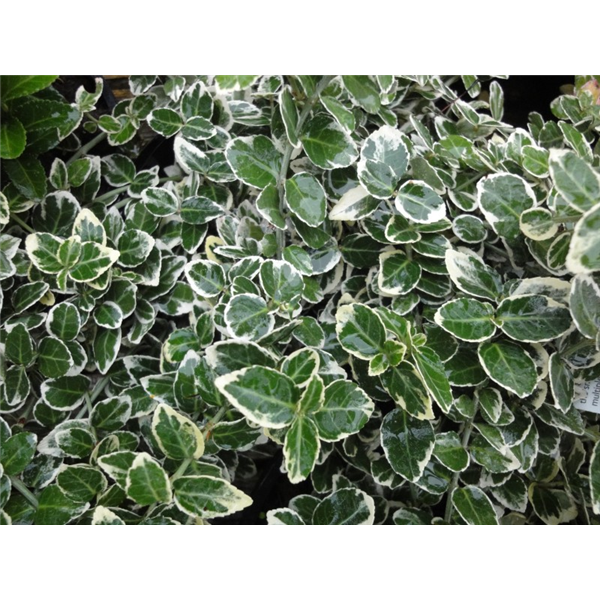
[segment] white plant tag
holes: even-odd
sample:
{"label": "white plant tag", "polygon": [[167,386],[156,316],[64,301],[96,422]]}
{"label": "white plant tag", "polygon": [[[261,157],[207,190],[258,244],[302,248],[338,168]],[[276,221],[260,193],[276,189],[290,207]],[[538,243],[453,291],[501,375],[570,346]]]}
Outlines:
{"label": "white plant tag", "polygon": [[579,410],[583,410],[600,414],[600,378],[590,381],[586,381],[576,385],[575,394],[580,397],[574,404]]}

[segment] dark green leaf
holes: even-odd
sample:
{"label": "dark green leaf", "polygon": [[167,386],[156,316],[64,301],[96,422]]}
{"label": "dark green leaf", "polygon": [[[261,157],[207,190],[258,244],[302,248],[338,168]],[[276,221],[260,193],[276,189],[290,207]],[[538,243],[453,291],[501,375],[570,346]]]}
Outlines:
{"label": "dark green leaf", "polygon": [[381,443],[387,458],[395,472],[412,482],[416,481],[421,477],[434,449],[435,437],[431,424],[427,421],[416,419],[402,409],[395,409],[384,417],[381,428]]}

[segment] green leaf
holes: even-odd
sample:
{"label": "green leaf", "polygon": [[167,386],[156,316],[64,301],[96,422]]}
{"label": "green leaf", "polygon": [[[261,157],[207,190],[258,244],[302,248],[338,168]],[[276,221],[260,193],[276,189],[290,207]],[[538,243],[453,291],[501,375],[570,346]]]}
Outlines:
{"label": "green leaf", "polygon": [[286,435],[283,449],[286,468],[290,482],[295,484],[305,480],[309,476],[313,469],[319,453],[320,447],[320,442],[317,427],[311,418],[303,415],[297,415]]}
{"label": "green leaf", "polygon": [[223,290],[225,286],[225,276],[222,268],[219,264],[206,260],[198,259],[188,263],[184,270],[187,281],[195,292],[202,297],[212,298],[219,295]]}
{"label": "green leaf", "polygon": [[34,524],[39,525],[63,525],[76,518],[85,512],[89,508],[89,504],[84,504],[69,499],[65,493],[56,485],[51,485],[43,489],[38,499],[39,504],[34,519]]}
{"label": "green leaf", "polygon": [[379,98],[380,91],[378,85],[370,76],[361,75],[355,76],[341,76],[344,86],[357,103],[368,113],[377,114],[381,106],[380,97]]}
{"label": "green leaf", "polygon": [[134,268],[146,261],[155,245],[155,239],[146,232],[138,229],[127,229],[117,238],[117,246],[119,253],[118,264],[128,268]]}
{"label": "green leaf", "polygon": [[127,474],[134,461],[138,455],[134,452],[126,450],[122,450],[103,455],[98,460],[98,464],[104,472],[116,482],[119,487],[125,489],[127,482]]}
{"label": "green leaf", "polygon": [[306,525],[306,523],[298,513],[288,508],[281,508],[268,511],[266,516],[268,525]]}
{"label": "green leaf", "polygon": [[81,238],[77,241],[86,242],[95,242],[101,246],[106,246],[107,241],[106,232],[102,223],[91,210],[84,208],[77,217],[73,226],[73,235]]}
{"label": "green leaf", "polygon": [[178,209],[179,203],[174,193],[166,188],[148,187],[142,193],[142,201],[149,212],[153,215],[159,217],[165,217],[174,214]]}
{"label": "green leaf", "polygon": [[404,295],[413,290],[420,280],[422,271],[420,265],[413,261],[403,252],[399,250],[391,250],[393,251],[383,252],[379,255],[379,260],[380,268],[378,278],[378,285],[382,294],[394,296]]}
{"label": "green leaf", "polygon": [[205,173],[208,169],[210,165],[210,161],[207,155],[195,145],[178,135],[175,139],[173,147],[176,161],[186,173]]}
{"label": "green leaf", "polygon": [[478,354],[482,365],[488,376],[502,387],[514,393],[520,398],[525,398],[534,392],[537,382],[537,376],[535,364],[530,355],[521,347],[513,343],[502,341],[495,342],[484,342],[478,346]]}
{"label": "green leaf", "polygon": [[404,174],[408,165],[408,151],[401,134],[396,128],[385,125],[371,134],[365,141],[361,150],[361,159],[358,165],[358,176],[363,186],[376,198],[385,199],[389,198],[394,192],[400,179]]}
{"label": "green leaf", "polygon": [[15,291],[12,297],[12,304],[16,314],[20,313],[31,307],[45,296],[49,288],[49,284],[42,281],[36,281],[36,282],[24,284]]}
{"label": "green leaf", "polygon": [[305,387],[311,378],[316,374],[320,364],[320,359],[318,354],[315,350],[307,348],[302,348],[287,356],[284,360],[281,366],[281,372],[290,377],[298,387]]}
{"label": "green leaf", "polygon": [[42,384],[40,390],[40,396],[41,400],[54,409],[60,411],[69,411],[75,409],[83,402],[84,396],[88,390],[89,386],[89,382],[88,378],[82,375],[65,376],[54,379],[45,380]]}
{"label": "green leaf", "polygon": [[286,261],[280,260],[265,260],[260,267],[260,282],[266,294],[278,305],[292,302],[298,299],[301,295],[304,288],[304,284],[302,276],[298,270]]}
{"label": "green leaf", "polygon": [[383,387],[396,403],[409,414],[417,419],[425,419],[429,420],[434,418],[432,407],[432,400],[420,377],[418,372],[412,364],[405,362],[395,367],[389,368],[380,376]]}
{"label": "green leaf", "polygon": [[261,216],[265,218],[270,223],[275,227],[281,230],[286,229],[286,222],[280,211],[279,197],[279,193],[276,186],[273,184],[269,184],[260,193],[256,201],[256,207]]}
{"label": "green leaf", "polygon": [[122,332],[120,328],[114,330],[108,329],[103,329],[97,332],[93,346],[95,361],[101,374],[106,374],[116,359],[119,350],[121,345]]}
{"label": "green leaf", "polygon": [[334,442],[343,439],[361,430],[371,416],[374,409],[374,404],[361,388],[351,381],[337,380],[325,387],[325,399],[318,411],[314,413],[313,417],[318,429],[319,436],[322,440]]}
{"label": "green leaf", "polygon": [[235,421],[227,422],[221,422],[214,425],[211,430],[211,439],[220,449],[227,450],[242,451],[251,448],[255,443],[261,434],[261,429],[249,425],[245,417]]}
{"label": "green leaf", "polygon": [[341,102],[335,98],[326,96],[322,96],[320,99],[325,108],[348,133],[353,132],[356,127],[356,120],[353,112]]}
{"label": "green leaf", "polygon": [[207,140],[214,137],[218,131],[213,124],[208,120],[201,116],[195,116],[190,118],[189,118],[181,130],[182,136],[186,138],[194,141]]}
{"label": "green leaf", "polygon": [[385,328],[380,318],[375,311],[367,306],[356,303],[339,306],[336,315],[336,334],[341,345],[349,353],[362,359],[367,360],[382,352],[386,338]]}
{"label": "green leaf", "polygon": [[131,466],[127,472],[125,490],[128,496],[135,502],[141,506],[146,506],[156,503],[170,503],[172,500],[172,495],[171,486],[167,474],[157,461],[144,451],[135,457]]}
{"label": "green leaf", "polygon": [[244,493],[223,479],[210,476],[185,476],[177,479],[173,482],[174,496],[175,503],[179,509],[191,516],[199,518],[209,518],[222,517],[242,510],[252,504],[252,499]]}
{"label": "green leaf", "polygon": [[437,324],[457,338],[465,341],[476,342],[484,341],[494,335],[496,328],[493,320],[494,314],[494,308],[491,304],[468,298],[460,298],[446,303],[436,311],[434,319]]}
{"label": "green leaf", "polygon": [[37,363],[39,370],[45,377],[56,378],[65,375],[74,364],[73,359],[67,347],[63,341],[53,337],[44,337],[40,343],[38,349],[38,358]]}
{"label": "green leaf", "polygon": [[47,233],[39,233],[28,236],[25,245],[29,258],[34,265],[38,269],[43,273],[47,273],[54,276],[62,271],[63,266],[59,260],[58,255],[62,243],[61,239]]}
{"label": "green leaf", "polygon": [[36,75],[4,75],[0,77],[0,86],[2,103],[17,98],[19,98],[33,94],[49,86],[56,80],[58,76]]}
{"label": "green leaf", "polygon": [[42,200],[45,196],[47,192],[46,177],[45,171],[40,161],[34,156],[28,155],[6,162],[3,166],[9,178],[22,195],[31,200]]}
{"label": "green leaf", "polygon": [[463,519],[470,525],[498,525],[498,519],[491,501],[481,489],[471,484],[461,488],[457,488],[452,495],[452,504]]}
{"label": "green leaf", "polygon": [[345,192],[330,212],[328,218],[334,221],[352,221],[359,220],[368,216],[374,212],[378,207],[380,203],[378,199],[371,196],[367,190],[361,186],[357,186]]}
{"label": "green leaf", "polygon": [[305,127],[305,131],[301,136],[302,145],[308,157],[314,165],[326,170],[348,167],[358,159],[358,150],[353,140],[343,128],[334,119],[322,114],[311,119]]}
{"label": "green leaf", "polygon": [[89,502],[96,496],[107,488],[107,480],[99,469],[89,465],[82,464],[71,465],[63,466],[59,472],[56,481],[58,486],[69,500],[82,503]]}
{"label": "green leaf", "polygon": [[600,514],[600,443],[596,443],[592,455],[590,462],[590,492],[593,512],[597,515]]}
{"label": "green leaf", "polygon": [[589,275],[577,275],[572,281],[569,307],[574,321],[579,331],[586,337],[591,339],[595,339],[600,328],[600,280]]}
{"label": "green leaf", "polygon": [[549,162],[550,174],[555,187],[561,195],[571,207],[582,213],[588,211],[600,202],[600,175],[584,160],[571,151],[552,149]]}
{"label": "green leaf", "polygon": [[152,421],[152,431],[161,450],[169,458],[180,460],[190,458],[199,459],[204,452],[204,439],[198,427],[189,419],[165,404],[159,404],[154,413]]}
{"label": "green leaf", "polygon": [[126,525],[125,521],[112,511],[104,506],[98,505],[95,509],[92,518],[92,525]]}
{"label": "green leaf", "polygon": [[546,149],[533,146],[526,146],[522,148],[522,164],[524,169],[529,173],[536,177],[542,178],[548,176],[548,167],[549,153]]}
{"label": "green leaf", "polygon": [[0,158],[5,159],[14,159],[19,157],[25,149],[26,143],[26,131],[19,119],[3,115],[2,122],[0,128]]}
{"label": "green leaf", "polygon": [[70,278],[77,282],[87,282],[95,280],[108,270],[119,258],[119,251],[100,245],[95,242],[84,242],[81,246],[81,252],[77,263],[69,272]]}
{"label": "green leaf", "polygon": [[241,91],[253,85],[259,77],[255,75],[218,75],[215,78],[218,88],[222,91]]}
{"label": "green leaf", "polygon": [[132,408],[131,400],[125,395],[120,397],[113,397],[97,402],[93,407],[90,414],[90,423],[96,430],[107,431],[116,431],[122,428],[131,416]]}
{"label": "green leaf", "polygon": [[22,432],[14,435],[3,441],[0,450],[0,461],[7,475],[17,475],[23,471],[31,461],[35,454],[37,442],[37,437],[34,433],[28,432]]}
{"label": "green leaf", "polygon": [[180,215],[183,222],[194,225],[202,225],[211,221],[222,215],[224,211],[223,207],[208,198],[201,196],[191,196],[183,200],[181,204]]}
{"label": "green leaf", "polygon": [[560,357],[557,353],[553,353],[550,357],[548,365],[549,369],[549,379],[552,395],[555,401],[555,405],[561,410],[566,413],[572,405],[574,398],[574,388],[573,375],[570,368]]}
{"label": "green leaf", "polygon": [[0,225],[4,225],[8,224],[10,216],[10,209],[8,201],[4,193],[0,192]]}
{"label": "green leaf", "polygon": [[449,469],[454,472],[462,472],[469,466],[469,454],[462,445],[457,432],[449,431],[451,432],[440,433],[436,435],[435,444],[433,451],[433,456]]}
{"label": "green leaf", "polygon": [[286,133],[290,144],[296,148],[300,146],[298,135],[298,114],[297,110],[290,86],[285,86],[280,93],[279,100],[279,106],[282,120],[284,124]]}
{"label": "green leaf", "polygon": [[215,381],[216,388],[245,416],[253,422],[261,426],[276,429],[282,428],[292,423],[296,413],[296,407],[299,397],[299,389],[289,377],[271,368],[260,366],[253,366],[220,376]]}
{"label": "green leaf", "polygon": [[304,414],[317,412],[322,407],[325,400],[325,387],[322,378],[318,375],[313,375],[308,381],[306,386],[302,393],[298,406],[299,413]]}
{"label": "green leaf", "polygon": [[250,342],[242,342],[231,340],[218,342],[210,347],[206,350],[206,359],[210,368],[220,375],[254,365],[270,367],[275,367],[276,362],[272,354],[257,344]]}
{"label": "green leaf", "polygon": [[325,220],[327,204],[325,192],[322,186],[314,176],[307,173],[299,173],[285,181],[285,196],[287,204],[291,212],[303,222],[310,226],[315,227],[320,225]]}
{"label": "green leaf", "polygon": [[523,513],[526,512],[528,501],[527,487],[521,478],[517,475],[513,475],[504,483],[499,486],[493,487],[491,491],[495,499],[510,510]]}
{"label": "green leaf", "polygon": [[529,487],[528,492],[528,496],[535,513],[546,525],[556,525],[569,522],[577,517],[578,511],[575,503],[572,497],[565,490],[546,488],[534,482]]}
{"label": "green leaf", "polygon": [[583,215],[576,225],[573,234],[566,259],[566,266],[571,272],[576,274],[600,271],[600,238],[597,234],[600,227],[600,204],[598,204]]}
{"label": "green leaf", "polygon": [[432,397],[436,402],[443,412],[447,413],[450,409],[454,401],[444,366],[438,355],[432,349],[425,346],[414,348],[412,355],[416,366],[427,389]]}
{"label": "green leaf", "polygon": [[480,297],[491,300],[496,300],[500,294],[502,289],[502,281],[500,276],[497,271],[486,265],[480,257],[473,253],[448,249],[445,254],[445,263],[450,277],[458,289],[472,296]]}
{"label": "green leaf", "polygon": [[381,443],[386,457],[395,472],[412,482],[417,481],[422,475],[431,457],[435,442],[435,436],[432,425],[427,421],[414,418],[402,409],[395,409],[384,417],[381,427]]}
{"label": "green leaf", "polygon": [[462,241],[469,244],[475,244],[484,241],[486,238],[488,233],[485,225],[478,217],[467,214],[463,214],[456,217],[452,223],[452,229],[456,236]]}
{"label": "green leaf", "polygon": [[373,525],[375,517],[375,507],[374,500],[363,491],[355,488],[343,488],[334,492],[322,500],[316,508],[313,514],[313,524],[318,525]]}
{"label": "green leaf", "polygon": [[225,308],[224,319],[229,336],[240,340],[251,341],[256,341],[262,338],[271,332],[274,326],[274,317],[271,313],[264,299],[254,294],[244,293],[232,297]]}
{"label": "green leaf", "polygon": [[496,234],[511,240],[517,239],[520,233],[519,219],[522,212],[533,207],[536,202],[535,195],[530,186],[522,178],[512,174],[496,174],[485,177],[477,183],[478,204],[486,219]]}
{"label": "green leaf", "polygon": [[168,108],[156,108],[148,115],[147,120],[151,128],[158,133],[167,138],[176,134],[182,127],[184,123],[179,113],[172,109]]}
{"label": "green leaf", "polygon": [[428,185],[421,181],[411,180],[404,183],[401,187],[395,199],[395,206],[400,213],[407,219],[412,222],[423,224],[431,224],[439,221],[446,216],[446,206],[442,198]]}
{"label": "green leaf", "polygon": [[538,241],[553,239],[558,231],[558,225],[554,220],[552,213],[547,209],[538,207],[534,207],[521,213],[520,218],[520,226],[521,230],[526,237]]}
{"label": "green leaf", "polygon": [[559,337],[573,328],[570,311],[565,306],[546,296],[532,294],[507,298],[499,304],[496,314],[496,321],[505,334],[518,341],[531,342],[547,342]]}
{"label": "green leaf", "polygon": [[281,171],[282,161],[282,156],[269,137],[261,135],[248,137],[238,137],[231,140],[226,149],[226,157],[229,164],[236,177],[248,185],[262,189],[271,184],[276,184]]}
{"label": "green leaf", "polygon": [[12,328],[6,337],[6,358],[10,361],[16,364],[27,366],[34,360],[34,350],[33,341],[26,327],[22,323],[18,323],[14,328]]}

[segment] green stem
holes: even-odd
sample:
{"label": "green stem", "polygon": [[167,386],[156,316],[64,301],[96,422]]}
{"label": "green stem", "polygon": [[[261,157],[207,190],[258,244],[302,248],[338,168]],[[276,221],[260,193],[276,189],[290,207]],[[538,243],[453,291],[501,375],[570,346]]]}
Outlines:
{"label": "green stem", "polygon": [[94,402],[102,392],[108,383],[110,379],[108,376],[104,376],[97,382],[91,394],[86,396],[86,403],[77,415],[76,419],[82,418],[89,411],[90,413]]}
{"label": "green stem", "polygon": [[101,142],[107,137],[107,133],[103,132],[96,136],[86,144],[80,147],[80,149],[67,161],[66,165],[68,166],[92,149]]}
{"label": "green stem", "polygon": [[30,491],[20,479],[13,475],[8,475],[11,481],[14,488],[18,490],[35,509],[39,508],[38,507],[38,501],[34,494]]}
{"label": "green stem", "polygon": [[[126,192],[129,188],[131,184],[128,184],[114,189],[109,191],[104,194],[99,196],[94,199],[95,202],[104,202],[111,199],[120,194]],[[115,208],[120,208],[130,202],[132,198],[128,197],[114,205]],[[164,183],[168,181],[178,181],[180,178],[170,177],[164,177],[159,179],[159,183]]]}
{"label": "green stem", "polygon": [[559,224],[568,223],[572,223],[577,222],[581,219],[582,215],[574,215],[572,216],[565,216],[559,217],[561,216],[554,217],[552,218],[552,222]]}
{"label": "green stem", "polygon": [[15,214],[11,214],[11,218],[23,229],[31,233],[35,233],[35,230],[26,223],[19,217]]}
{"label": "green stem", "polygon": [[599,433],[589,429],[586,429],[583,434],[584,436],[585,437],[595,442],[600,442],[600,435]]}
{"label": "green stem", "polygon": [[[333,78],[332,76],[324,76],[317,86],[314,93],[306,102],[299,116],[296,127],[296,133],[299,137],[303,125],[322,92],[329,84]],[[294,148],[288,140],[284,153],[282,165],[277,182],[279,194],[279,207],[282,214],[286,213],[284,186],[291,158]],[[281,259],[283,251],[285,247],[285,230],[278,229],[276,233],[277,243],[278,248],[277,253],[278,258]]]}
{"label": "green stem", "polygon": [[[455,489],[457,488],[460,475],[460,472],[455,472],[452,479],[450,486],[447,493],[447,496],[444,519],[447,524],[451,523],[452,513],[453,513],[452,496]],[[461,443],[464,449],[468,452],[468,444],[473,428],[474,419],[477,412],[478,402],[476,399],[475,404],[475,410],[474,415],[464,426]]]}

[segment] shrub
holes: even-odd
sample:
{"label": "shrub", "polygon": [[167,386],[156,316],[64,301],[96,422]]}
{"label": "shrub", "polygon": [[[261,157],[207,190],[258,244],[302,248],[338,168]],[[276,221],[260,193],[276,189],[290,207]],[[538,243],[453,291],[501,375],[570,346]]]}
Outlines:
{"label": "shrub", "polygon": [[54,77],[2,77],[1,277],[2,282],[1,519],[6,524],[157,524],[260,521],[261,510],[270,524],[600,523],[600,274],[599,83],[578,77],[574,93],[551,103],[556,122],[531,113],[527,131],[503,122],[503,89],[499,81],[474,77],[308,76],[129,77],[130,96],[107,111],[101,78],[92,93],[80,87],[71,103]]}

